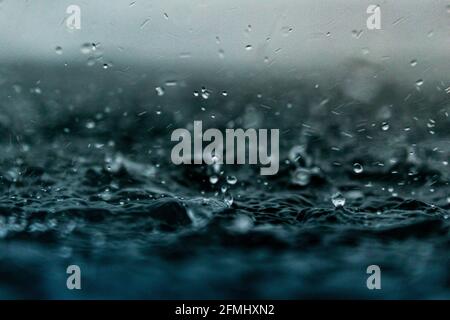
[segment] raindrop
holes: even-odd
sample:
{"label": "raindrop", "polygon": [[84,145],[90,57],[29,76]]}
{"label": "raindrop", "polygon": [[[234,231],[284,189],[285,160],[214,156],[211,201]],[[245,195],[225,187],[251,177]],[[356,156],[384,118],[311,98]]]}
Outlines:
{"label": "raindrop", "polygon": [[86,128],[88,129],[92,129],[95,128],[96,125],[94,121],[88,121],[86,124]]}
{"label": "raindrop", "polygon": [[235,185],[237,182],[238,181],[236,177],[234,176],[227,176],[226,180],[228,184],[233,185]]}
{"label": "raindrop", "polygon": [[155,88],[156,91],[158,96],[163,96],[165,92],[164,93],[164,89],[158,86],[158,87]]}
{"label": "raindrop", "polygon": [[[291,27],[283,27],[281,30],[283,36],[287,37],[293,30],[293,28]],[[269,37],[268,40],[270,39]]]}
{"label": "raindrop", "polygon": [[107,201],[111,200],[112,196],[112,195],[109,189],[107,188],[106,190],[99,194],[99,196],[102,200]]}
{"label": "raindrop", "polygon": [[231,194],[229,193],[224,196],[224,201],[227,206],[230,207],[232,206],[234,200]]}
{"label": "raindrop", "polygon": [[305,186],[309,184],[311,179],[311,174],[309,170],[302,168],[297,168],[294,173],[293,176],[292,181],[293,183],[301,186]]}
{"label": "raindrop", "polygon": [[382,130],[385,131],[389,130],[390,127],[388,123],[384,122],[381,127]]}
{"label": "raindrop", "polygon": [[357,174],[362,173],[363,171],[363,167],[362,165],[358,163],[354,163],[353,167],[353,171]]}
{"label": "raindrop", "polygon": [[225,55],[224,50],[223,49],[219,49],[218,54],[219,54],[219,58],[222,59],[224,59]]}
{"label": "raindrop", "polygon": [[338,192],[331,197],[331,200],[335,208],[343,207],[345,204],[346,200],[342,194]]}
{"label": "raindrop", "polygon": [[167,13],[164,13],[164,18],[166,19],[170,18],[169,17]]}
{"label": "raindrop", "polygon": [[417,80],[415,84],[416,84],[417,87],[419,87],[423,85],[424,81],[422,79],[418,79],[420,80]]}
{"label": "raindrop", "polygon": [[358,30],[360,31],[356,30],[353,30],[352,32],[352,36],[357,39],[359,39],[361,36],[363,32],[363,30]]}
{"label": "raindrop", "polygon": [[228,92],[227,91],[223,91],[222,94],[222,96],[227,96],[228,94]]}
{"label": "raindrop", "polygon": [[92,66],[94,65],[96,61],[94,57],[89,57],[87,60],[87,66]]}
{"label": "raindrop", "polygon": [[61,55],[62,55],[63,51],[62,47],[61,46],[57,46],[55,49],[56,54]]}
{"label": "raindrop", "polygon": [[251,218],[245,215],[240,215],[236,217],[233,222],[231,228],[234,231],[244,233],[250,230],[253,226],[253,222]]}
{"label": "raindrop", "polygon": [[82,54],[88,54],[93,50],[95,50],[95,45],[90,43],[84,43],[81,47],[80,51],[81,51]]}
{"label": "raindrop", "polygon": [[418,60],[415,59],[411,60],[410,64],[413,68],[414,67],[417,65],[417,61]]}
{"label": "raindrop", "polygon": [[244,48],[248,51],[252,50],[252,45],[248,45]]}
{"label": "raindrop", "polygon": [[215,175],[214,175],[210,177],[209,180],[211,184],[216,184],[218,182],[219,178]]}

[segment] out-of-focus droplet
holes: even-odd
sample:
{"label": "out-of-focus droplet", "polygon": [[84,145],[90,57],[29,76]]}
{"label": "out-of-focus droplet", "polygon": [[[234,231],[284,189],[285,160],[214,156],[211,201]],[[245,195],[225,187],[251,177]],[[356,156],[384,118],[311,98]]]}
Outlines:
{"label": "out-of-focus droplet", "polygon": [[359,163],[354,163],[353,166],[353,171],[357,174],[362,173],[363,171],[363,166]]}
{"label": "out-of-focus droplet", "polygon": [[82,54],[87,54],[91,53],[92,50],[95,50],[95,45],[94,45],[91,43],[85,43],[81,46],[80,50]]}
{"label": "out-of-focus droplet", "polygon": [[253,222],[251,218],[245,215],[238,215],[234,220],[231,226],[231,228],[232,230],[237,232],[244,233],[250,230],[253,226]]}
{"label": "out-of-focus droplet", "polygon": [[94,57],[89,57],[87,60],[87,66],[92,66],[94,65],[96,61]]}
{"label": "out-of-focus droplet", "polygon": [[222,96],[227,96],[228,94],[228,92],[227,91],[223,91],[222,94]]}
{"label": "out-of-focus droplet", "polygon": [[[281,30],[283,36],[287,37],[293,30],[293,28],[288,26],[284,27]],[[269,41],[270,39],[271,38],[266,39]]]}
{"label": "out-of-focus droplet", "polygon": [[225,57],[225,53],[223,49],[219,49],[218,54],[219,54],[219,58],[222,59],[226,58]]}
{"label": "out-of-focus droplet", "polygon": [[165,19],[169,19],[169,17],[167,13],[164,13],[164,17]]}
{"label": "out-of-focus droplet", "polygon": [[338,192],[332,195],[331,200],[335,208],[343,207],[345,205],[346,201],[345,197],[340,193]]}
{"label": "out-of-focus droplet", "polygon": [[352,32],[352,36],[357,39],[359,39],[361,36],[363,32],[363,30],[353,30]]}
{"label": "out-of-focus droplet", "polygon": [[390,127],[388,123],[384,122],[381,127],[382,130],[385,131],[389,130]]}
{"label": "out-of-focus droplet", "polygon": [[228,194],[225,194],[224,199],[225,204],[229,207],[231,207],[234,201],[234,200],[231,194],[230,193],[226,193]]}
{"label": "out-of-focus droplet", "polygon": [[423,85],[424,81],[422,79],[418,79],[420,80],[417,80],[415,84],[416,84],[417,87],[419,87]]}
{"label": "out-of-focus droplet", "polygon": [[55,49],[55,53],[59,55],[62,55],[63,54],[63,50],[61,46],[57,46]]}
{"label": "out-of-focus droplet", "polygon": [[238,181],[236,177],[234,176],[227,176],[226,180],[228,184],[233,185],[235,185],[237,182]]}
{"label": "out-of-focus droplet", "polygon": [[418,60],[415,59],[411,60],[410,64],[413,68],[414,67],[417,65],[417,61]]}
{"label": "out-of-focus droplet", "polygon": [[309,184],[311,179],[311,174],[309,170],[304,168],[297,168],[293,174],[292,181],[293,183],[301,186],[305,186]]}
{"label": "out-of-focus droplet", "polygon": [[94,121],[88,121],[86,124],[86,128],[88,129],[92,129],[95,128],[96,125]]}
{"label": "out-of-focus droplet", "polygon": [[211,184],[216,184],[218,182],[219,178],[215,175],[211,176],[210,176],[209,180]]}
{"label": "out-of-focus droplet", "polygon": [[158,87],[155,88],[156,91],[158,96],[163,96],[165,92],[164,93],[164,89],[158,86]]}
{"label": "out-of-focus droplet", "polygon": [[246,45],[245,49],[248,51],[252,50],[252,45]]}
{"label": "out-of-focus droplet", "polygon": [[107,201],[111,200],[112,196],[112,195],[109,189],[107,188],[106,190],[99,194],[99,196],[102,200]]}

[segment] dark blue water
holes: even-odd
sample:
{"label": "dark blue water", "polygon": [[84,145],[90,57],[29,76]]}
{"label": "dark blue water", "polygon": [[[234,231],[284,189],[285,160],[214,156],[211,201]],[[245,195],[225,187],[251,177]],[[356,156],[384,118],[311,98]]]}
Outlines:
{"label": "dark blue water", "polygon": [[[450,298],[450,199],[449,174],[450,134],[448,113],[450,106],[445,95],[429,95],[416,90],[406,102],[400,89],[392,88],[366,102],[355,101],[337,89],[318,89],[308,82],[241,84],[196,79],[157,95],[152,84],[127,80],[127,85],[110,79],[35,71],[25,76],[13,69],[3,70],[9,80],[1,84],[0,229],[0,298],[348,298]],[[203,120],[205,126],[220,128],[280,128],[280,172],[274,176],[260,176],[258,166],[175,166],[170,161],[172,129],[190,126],[194,120]],[[82,273],[82,291],[69,291],[66,287],[66,267],[73,264],[79,265]],[[381,266],[382,290],[368,290],[366,268],[373,264]],[[193,95],[204,85],[211,95],[206,99]],[[332,199],[336,200],[345,200],[345,205],[336,207]]]}

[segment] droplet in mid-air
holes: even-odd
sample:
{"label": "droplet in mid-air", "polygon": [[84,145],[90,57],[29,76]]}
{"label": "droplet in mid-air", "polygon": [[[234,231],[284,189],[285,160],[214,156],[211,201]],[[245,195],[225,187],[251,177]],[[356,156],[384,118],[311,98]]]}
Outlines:
{"label": "droplet in mid-air", "polygon": [[95,128],[95,122],[93,121],[88,121],[86,124],[86,128],[88,129],[92,129]]}
{"label": "droplet in mid-air", "polygon": [[420,80],[417,80],[415,84],[416,84],[417,87],[419,87],[423,85],[424,81],[422,79],[418,79]]}
{"label": "droplet in mid-air", "polygon": [[228,184],[233,185],[235,185],[237,182],[238,181],[236,177],[234,176],[227,176],[226,180]]}
{"label": "droplet in mid-air", "polygon": [[417,65],[417,61],[418,60],[415,59],[411,60],[410,64],[413,68],[414,67]]}
{"label": "droplet in mid-air", "polygon": [[382,130],[385,131],[389,130],[390,127],[388,123],[384,122],[381,127]]}
{"label": "droplet in mid-air", "polygon": [[230,207],[231,207],[234,201],[234,200],[231,194],[227,192],[224,197],[224,201],[227,206]]}
{"label": "droplet in mid-air", "polygon": [[293,176],[292,181],[293,183],[301,186],[305,186],[309,184],[311,179],[311,174],[309,170],[304,168],[297,168],[294,173]]}
{"label": "droplet in mid-air", "polygon": [[248,45],[244,48],[248,51],[252,50],[252,45]]}
{"label": "droplet in mid-air", "polygon": [[209,180],[211,184],[216,184],[218,182],[219,178],[215,175],[214,175],[210,177]]}
{"label": "droplet in mid-air", "polygon": [[59,55],[61,55],[63,52],[63,50],[61,46],[57,46],[55,49],[55,53]]}
{"label": "droplet in mid-air", "polygon": [[80,51],[81,51],[82,54],[88,54],[92,51],[95,50],[95,44],[89,43],[84,43],[81,47]]}
{"label": "droplet in mid-air", "polygon": [[158,87],[155,88],[156,91],[158,96],[163,96],[164,94],[164,89],[158,86]]}
{"label": "droplet in mid-air", "polygon": [[353,171],[357,174],[362,173],[363,171],[363,167],[362,165],[358,163],[354,163],[353,167]]}
{"label": "droplet in mid-air", "polygon": [[343,207],[345,204],[346,200],[344,196],[341,193],[337,192],[331,198],[331,200],[335,208]]}

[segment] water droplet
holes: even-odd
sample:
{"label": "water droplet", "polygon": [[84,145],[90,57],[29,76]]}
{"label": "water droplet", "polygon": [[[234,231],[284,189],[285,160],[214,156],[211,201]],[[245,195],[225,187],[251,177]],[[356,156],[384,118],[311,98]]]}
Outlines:
{"label": "water droplet", "polygon": [[158,87],[155,88],[156,91],[158,96],[163,96],[165,92],[164,93],[164,89],[158,86]]}
{"label": "water droplet", "polygon": [[356,30],[353,30],[352,32],[352,36],[357,39],[359,39],[361,36],[363,32],[363,30],[358,30],[360,31]]}
{"label": "water droplet", "polygon": [[232,230],[237,232],[244,233],[250,230],[253,226],[253,222],[251,218],[245,215],[238,215],[234,220],[231,227]]}
{"label": "water droplet", "polygon": [[227,91],[223,91],[222,94],[222,96],[227,96],[228,94],[228,92]]}
{"label": "water droplet", "polygon": [[80,50],[82,54],[88,54],[92,51],[95,50],[95,44],[89,43],[85,43],[81,46]]}
{"label": "water droplet", "polygon": [[167,13],[164,13],[164,18],[168,20],[169,17]]}
{"label": "water droplet", "polygon": [[222,59],[224,59],[225,55],[225,53],[223,49],[219,49],[218,54],[219,54],[219,58]]}
{"label": "water droplet", "polygon": [[88,121],[86,124],[86,128],[88,129],[92,129],[95,128],[96,125],[94,121]]}
{"label": "water droplet", "polygon": [[244,48],[248,51],[252,50],[252,45],[248,45]]}
{"label": "water droplet", "polygon": [[416,81],[416,86],[419,87],[423,85],[424,81],[421,79],[420,79]]}
{"label": "water droplet", "polygon": [[106,189],[106,190],[99,194],[99,196],[102,200],[107,201],[111,200],[112,196],[112,195],[109,189]]}
{"label": "water droplet", "polygon": [[210,177],[209,180],[211,184],[215,184],[217,183],[219,179],[218,176],[214,175]]}
{"label": "water droplet", "polygon": [[334,196],[331,197],[331,201],[333,204],[335,208],[343,207],[345,204],[345,199],[343,195],[339,192],[336,193],[332,195]]}
{"label": "water droplet", "polygon": [[56,54],[61,55],[62,55],[63,51],[62,47],[61,46],[57,46],[55,49]]}
{"label": "water droplet", "polygon": [[294,173],[293,176],[292,181],[293,183],[301,186],[305,186],[309,184],[311,179],[311,174],[309,170],[302,168],[297,168]]}
{"label": "water droplet", "polygon": [[388,123],[384,122],[381,127],[382,130],[385,131],[389,130],[390,127]]}
{"label": "water droplet", "polygon": [[410,64],[413,68],[414,67],[417,65],[417,61],[418,60],[415,59],[411,60]]}
{"label": "water droplet", "polygon": [[107,69],[111,66],[107,63],[104,63],[103,65],[103,69]]}
{"label": "water droplet", "polygon": [[362,173],[363,171],[363,167],[362,165],[358,163],[354,163],[353,167],[353,171],[357,174]]}
{"label": "water droplet", "polygon": [[227,176],[226,180],[228,184],[233,185],[235,185],[237,182],[238,181],[236,177],[234,176]]}
{"label": "water droplet", "polygon": [[204,87],[202,87],[201,92],[201,97],[206,100],[207,99],[209,98],[210,94],[210,92]]}
{"label": "water droplet", "polygon": [[[281,30],[283,36],[287,37],[293,30],[293,28],[291,27],[285,26],[287,27],[283,27]],[[270,39],[271,38],[266,39],[269,41]]]}
{"label": "water droplet", "polygon": [[231,207],[234,201],[234,200],[231,194],[229,193],[224,196],[224,200],[225,204],[229,207]]}

